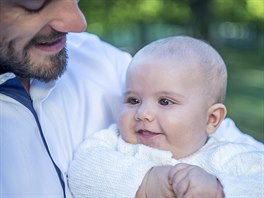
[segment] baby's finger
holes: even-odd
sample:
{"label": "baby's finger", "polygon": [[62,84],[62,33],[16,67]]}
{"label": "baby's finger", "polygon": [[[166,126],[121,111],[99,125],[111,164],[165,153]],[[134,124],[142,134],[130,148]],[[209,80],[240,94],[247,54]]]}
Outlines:
{"label": "baby's finger", "polygon": [[184,174],[181,178],[180,176],[182,173],[183,175],[185,171],[184,171],[187,167],[191,166],[190,165],[183,163],[181,163],[176,165],[170,169],[168,179],[169,179],[169,183],[172,184],[174,179],[175,175],[178,174],[179,179],[184,177],[185,176]]}
{"label": "baby's finger", "polygon": [[[193,198],[194,196],[192,191],[189,187],[185,193],[183,198]],[[178,198],[178,197],[177,196],[177,198]]]}
{"label": "baby's finger", "polygon": [[190,182],[189,178],[187,177],[182,178],[179,182],[173,182],[172,187],[175,194],[177,198],[183,198],[183,197],[185,198],[185,195],[189,188]]}

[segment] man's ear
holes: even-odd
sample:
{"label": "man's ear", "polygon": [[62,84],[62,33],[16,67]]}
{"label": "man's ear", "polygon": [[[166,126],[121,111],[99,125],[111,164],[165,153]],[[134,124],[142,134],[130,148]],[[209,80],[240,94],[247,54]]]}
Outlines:
{"label": "man's ear", "polygon": [[221,123],[224,119],[227,113],[227,111],[225,105],[220,103],[216,103],[209,108],[208,113],[207,124],[207,128],[206,130],[207,134],[213,134],[220,125]]}

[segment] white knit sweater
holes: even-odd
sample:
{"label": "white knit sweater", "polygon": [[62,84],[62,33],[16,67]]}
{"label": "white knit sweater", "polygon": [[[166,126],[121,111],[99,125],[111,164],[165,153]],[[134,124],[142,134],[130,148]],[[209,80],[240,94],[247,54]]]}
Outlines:
{"label": "white knit sweater", "polygon": [[[83,142],[76,153],[73,161],[70,166],[68,174],[68,183],[74,197],[79,198],[83,198],[87,197],[96,198],[100,197],[105,198],[115,197],[118,198],[129,198],[134,196],[146,173],[151,167],[163,165],[174,165],[178,163],[186,163],[199,166],[219,179],[224,188],[225,198],[264,198],[264,151],[257,151],[254,147],[244,144],[231,143],[220,141],[210,138],[206,145],[195,153],[185,158],[178,160],[172,158],[172,153],[167,151],[163,151],[138,144],[136,145],[129,144],[123,141],[118,134],[117,126],[112,124],[109,128],[95,133],[93,137]],[[116,160],[120,163],[111,163]]]}

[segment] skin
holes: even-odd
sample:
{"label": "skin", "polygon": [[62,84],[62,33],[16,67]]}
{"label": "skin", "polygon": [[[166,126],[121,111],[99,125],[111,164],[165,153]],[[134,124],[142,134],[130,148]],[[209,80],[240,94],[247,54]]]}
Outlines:
{"label": "skin", "polygon": [[[166,59],[151,57],[145,58],[141,56],[137,60],[133,62],[129,70],[127,78],[126,90],[124,97],[123,109],[120,115],[119,120],[120,131],[124,140],[133,144],[141,144],[160,149],[173,152],[173,157],[177,159],[188,156],[196,151],[204,145],[210,132],[207,130],[209,123],[210,116],[208,116],[208,111],[210,107],[201,91],[201,85],[203,85],[203,81],[196,68],[195,60],[185,61],[180,58],[174,61]],[[193,71],[191,77],[189,71]]]}
{"label": "skin", "polygon": [[182,163],[172,166],[160,166],[152,168],[146,175],[139,189],[136,194],[136,198],[150,198],[154,197],[179,198],[202,198],[206,197],[215,198],[224,198],[224,194],[221,183],[217,179],[216,177],[208,173],[199,167]]}
{"label": "skin", "polygon": [[172,186],[173,190],[177,196],[177,198],[189,198],[196,197],[200,198],[203,197],[222,198],[225,196],[224,195],[221,184],[214,175],[208,173],[201,168],[197,166],[181,163],[176,165],[170,170],[169,175],[169,182]]}
{"label": "skin", "polygon": [[81,32],[85,30],[86,26],[86,22],[84,17],[78,7],[78,1],[74,0],[4,0],[0,0],[0,44],[0,73],[9,72],[15,73],[25,87],[28,92],[29,90],[29,78],[35,78],[47,82],[56,79],[65,71],[67,55],[65,49],[66,37],[67,32]]}
{"label": "skin", "polygon": [[136,194],[136,198],[147,198],[158,197],[175,198],[175,194],[173,190],[172,186],[169,182],[168,178],[171,168],[171,166],[161,166],[153,168],[146,175],[139,189]]}

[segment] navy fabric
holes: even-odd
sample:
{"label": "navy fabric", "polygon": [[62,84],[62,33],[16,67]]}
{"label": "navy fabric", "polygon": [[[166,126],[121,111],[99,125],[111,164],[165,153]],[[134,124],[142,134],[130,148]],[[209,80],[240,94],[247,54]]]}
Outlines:
{"label": "navy fabric", "polygon": [[66,197],[65,192],[65,182],[64,182],[62,173],[55,163],[51,156],[48,146],[44,137],[42,129],[38,118],[31,99],[29,95],[21,84],[17,78],[13,78],[8,80],[7,81],[0,85],[0,93],[1,93],[10,97],[14,99],[22,104],[30,110],[34,117],[38,126],[42,140],[50,158],[55,168],[61,183],[61,185],[63,189],[64,197]]}

